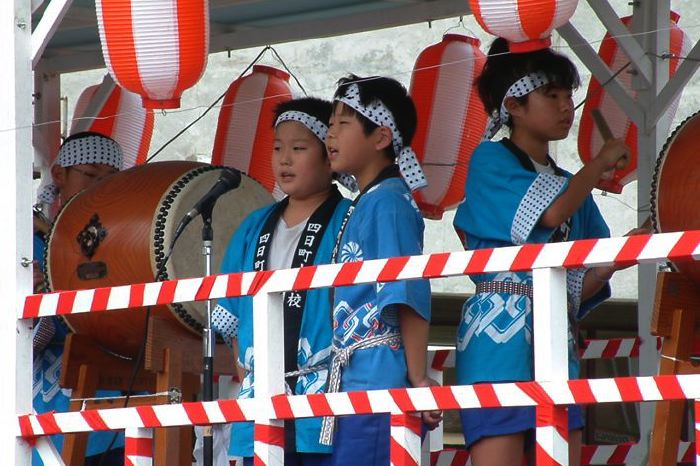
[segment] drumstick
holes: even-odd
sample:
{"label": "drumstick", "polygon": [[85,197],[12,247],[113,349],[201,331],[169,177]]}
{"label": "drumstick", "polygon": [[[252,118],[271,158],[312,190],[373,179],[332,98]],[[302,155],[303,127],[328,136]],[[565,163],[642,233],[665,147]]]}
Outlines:
{"label": "drumstick", "polygon": [[[598,130],[603,138],[604,142],[614,139],[614,136],[607,122],[599,109],[596,108],[592,110],[591,114]],[[624,169],[627,165],[627,156],[625,155],[619,159],[616,165],[616,169]]]}

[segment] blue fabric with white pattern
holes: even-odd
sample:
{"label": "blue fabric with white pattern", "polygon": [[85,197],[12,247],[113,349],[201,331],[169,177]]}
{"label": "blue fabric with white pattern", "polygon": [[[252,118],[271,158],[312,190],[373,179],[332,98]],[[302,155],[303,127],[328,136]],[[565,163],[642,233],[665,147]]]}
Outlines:
{"label": "blue fabric with white pattern", "polygon": [[[566,189],[571,174],[558,169],[558,175],[528,170],[518,157],[502,142],[481,142],[471,157],[465,191],[465,200],[457,209],[454,226],[465,242],[465,249],[480,249],[536,243],[609,237],[609,230],[590,194],[568,223],[550,230],[538,224],[543,213]],[[457,383],[464,384],[487,382],[532,380],[534,376],[532,342],[533,335],[532,302],[527,296],[500,293],[478,293],[464,303],[457,339]],[[570,315],[576,320],[583,318],[591,309],[610,296],[609,284],[593,297],[581,304],[581,293],[585,269],[567,270],[567,284]],[[531,272],[503,272],[469,277],[476,283],[483,281],[510,281],[532,285]],[[569,378],[578,378],[579,364],[575,349],[573,333],[570,328]]]}

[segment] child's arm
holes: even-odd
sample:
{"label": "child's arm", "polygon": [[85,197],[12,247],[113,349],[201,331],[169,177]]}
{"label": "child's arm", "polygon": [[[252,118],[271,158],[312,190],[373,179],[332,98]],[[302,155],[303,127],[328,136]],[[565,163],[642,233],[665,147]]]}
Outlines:
{"label": "child's arm", "polygon": [[412,386],[418,386],[426,380],[427,351],[429,328],[429,323],[408,306],[404,305],[399,305],[399,316],[400,328],[405,351],[408,374],[408,379]]}
{"label": "child's arm", "polygon": [[[409,381],[412,387],[427,387],[440,385],[435,381],[427,376],[427,351],[429,328],[429,322],[419,315],[411,308],[405,305],[399,305],[399,319],[406,360]],[[442,411],[427,411],[421,413],[423,421],[428,427],[431,430],[437,427],[442,419]]]}
{"label": "child's arm", "polygon": [[594,188],[604,173],[616,167],[618,161],[629,154],[629,149],[621,139],[614,139],[605,143],[597,157],[587,163],[572,177],[563,193],[545,210],[539,222],[540,226],[547,228],[556,228],[572,216],[582,204]]}
{"label": "child's arm", "polygon": [[[618,265],[598,267],[592,268],[588,270],[584,278],[581,295],[581,302],[585,301],[598,293],[612,277],[616,271],[625,269],[630,267],[635,264]],[[630,236],[651,233],[651,227],[646,224],[641,227],[633,229],[626,233],[625,236]]]}

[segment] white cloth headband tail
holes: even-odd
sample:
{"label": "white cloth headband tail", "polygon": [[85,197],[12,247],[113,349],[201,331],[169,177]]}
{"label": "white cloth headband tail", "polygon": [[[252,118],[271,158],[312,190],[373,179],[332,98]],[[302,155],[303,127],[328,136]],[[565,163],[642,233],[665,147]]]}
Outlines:
{"label": "white cloth headband tail", "polygon": [[347,86],[344,96],[337,98],[337,100],[350,107],[377,125],[387,127],[391,130],[392,136],[392,145],[397,158],[397,162],[401,174],[404,180],[412,191],[422,188],[427,186],[427,180],[414,151],[410,146],[404,146],[402,136],[399,131],[391,111],[380,100],[375,100],[368,106],[363,105],[360,100],[360,93],[359,86],[353,83]]}
{"label": "white cloth headband tail", "polygon": [[509,97],[522,97],[531,93],[537,89],[550,83],[547,75],[542,72],[531,73],[521,78],[510,86],[505,95],[501,104],[499,114],[490,118],[482,140],[491,140],[501,128],[505,124],[509,121],[510,115],[505,106],[505,100]]}

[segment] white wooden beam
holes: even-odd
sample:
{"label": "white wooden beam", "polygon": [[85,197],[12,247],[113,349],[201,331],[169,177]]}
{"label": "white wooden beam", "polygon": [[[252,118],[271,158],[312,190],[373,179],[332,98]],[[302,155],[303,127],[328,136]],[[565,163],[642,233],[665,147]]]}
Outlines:
{"label": "white wooden beam", "polygon": [[700,41],[698,41],[693,48],[686,59],[682,61],[673,77],[668,81],[659,94],[655,102],[653,119],[655,125],[666,111],[673,101],[683,90],[683,89],[689,82],[700,66]]}
{"label": "white wooden beam", "polygon": [[31,47],[32,67],[36,67],[48,43],[59,26],[61,22],[71,5],[73,0],[51,0],[46,8],[42,17],[31,36]]}
{"label": "white wooden beam", "polygon": [[3,378],[0,389],[0,450],[3,464],[19,466],[29,466],[31,457],[28,443],[16,436],[16,430],[11,427],[18,424],[18,414],[32,413],[32,357],[30,321],[20,321],[16,318],[21,312],[24,298],[32,292],[32,263],[22,266],[32,259],[32,224],[31,220],[32,178],[32,149],[31,127],[33,82],[31,68],[30,46],[31,32],[31,0],[2,0],[0,4],[0,41],[3,45],[3,70],[0,74],[0,145],[3,149],[3,155],[0,159],[0,197],[6,209],[0,234],[0,294],[4,308],[0,315],[0,366],[3,370]]}
{"label": "white wooden beam", "polygon": [[424,21],[435,20],[469,14],[470,10],[465,0],[435,0],[429,2],[423,1],[387,10],[345,15],[328,19],[322,19],[275,26],[254,27],[242,25],[234,28],[234,32],[212,36],[210,43],[211,52],[217,52],[308,39],[334,36],[417,23]]}
{"label": "white wooden beam", "polygon": [[50,167],[58,152],[61,141],[60,83],[60,76],[54,73],[46,72],[41,67],[34,72],[34,123],[33,127],[34,169],[41,170],[42,176],[49,176]]}
{"label": "white wooden beam", "polygon": [[623,24],[607,0],[587,0],[590,6],[598,17],[607,30],[630,60],[640,75],[647,83],[651,82],[652,65],[644,50],[638,42],[632,36],[629,29]]}
{"label": "white wooden beam", "polygon": [[607,65],[590,45],[587,41],[571,23],[567,23],[556,30],[564,38],[574,52],[589,69],[600,83],[606,83],[605,89],[615,100],[615,101],[632,120],[638,125],[643,125],[643,114],[640,107],[619,82],[617,79],[609,79],[614,75]]}

